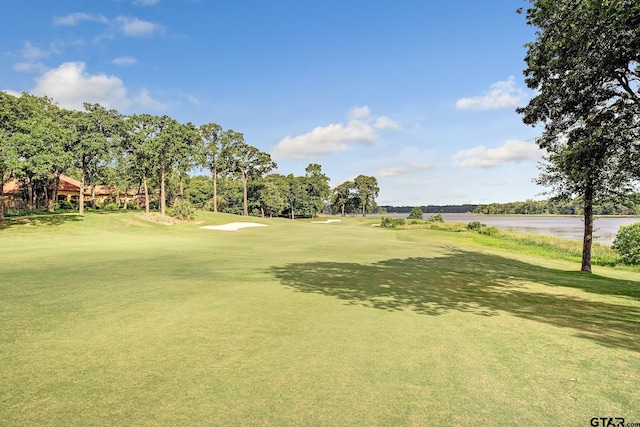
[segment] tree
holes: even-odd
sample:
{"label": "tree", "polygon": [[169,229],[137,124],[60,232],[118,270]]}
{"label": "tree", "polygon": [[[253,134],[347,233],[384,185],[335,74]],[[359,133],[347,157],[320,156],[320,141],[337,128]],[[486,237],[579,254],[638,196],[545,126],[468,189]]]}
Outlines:
{"label": "tree", "polygon": [[199,163],[203,166],[209,169],[212,175],[213,183],[213,211],[218,213],[218,204],[217,183],[218,173],[222,166],[221,143],[220,138],[222,131],[222,127],[214,123],[199,126],[200,137],[201,135],[200,156]]}
{"label": "tree", "polygon": [[152,145],[158,133],[158,129],[156,123],[158,118],[147,114],[143,114],[130,116],[126,121],[127,131],[124,143],[124,150],[127,154],[128,168],[131,173],[139,178],[143,187],[145,196],[145,209],[146,213],[150,213],[150,205],[148,184],[148,180],[153,169],[153,157],[154,151]]}
{"label": "tree", "polygon": [[341,211],[341,216],[344,217],[346,212],[350,212],[357,206],[356,195],[356,187],[354,181],[346,181],[336,187],[333,191],[332,206],[335,207],[339,207]]}
{"label": "tree", "polygon": [[305,189],[305,185],[303,181],[303,177],[297,177],[290,173],[286,178],[287,185],[288,183],[287,196],[288,205],[290,212],[290,217],[293,221],[295,218],[296,212],[305,212],[307,205],[307,195]]}
{"label": "tree", "polygon": [[[54,178],[70,166],[70,157],[65,148],[65,143],[69,138],[68,130],[62,125],[60,109],[48,97],[37,97],[23,93],[17,100],[16,131],[11,137],[19,159],[15,166],[15,173],[25,185],[28,193],[28,208],[32,213],[36,208],[39,192],[46,201],[49,210],[53,211],[57,188],[57,182]],[[53,191],[48,191],[51,186]]]}
{"label": "tree", "polygon": [[265,177],[261,197],[262,205],[265,212],[267,214],[271,217],[280,215],[287,206],[287,200],[286,196],[289,187],[285,177],[277,174],[272,174]]}
{"label": "tree", "polygon": [[408,219],[417,219],[422,220],[424,215],[420,207],[418,206],[414,206],[408,217]]}
{"label": "tree", "polygon": [[313,217],[317,216],[317,212],[322,210],[331,194],[331,189],[329,185],[329,178],[321,171],[321,165],[313,163],[307,166],[305,170],[306,191],[309,199],[309,203],[311,207]]}
{"label": "tree", "polygon": [[4,186],[9,180],[13,178],[14,170],[17,166],[18,158],[16,149],[12,137],[15,131],[16,110],[17,98],[4,92],[0,92],[0,221],[4,221]]}
{"label": "tree", "polygon": [[547,152],[547,162],[537,182],[551,187],[550,193],[566,198],[577,196],[583,201],[584,219],[584,233],[581,271],[591,272],[591,251],[593,236],[593,207],[595,202],[608,198],[614,198],[631,190],[640,175],[640,134],[640,3],[634,0],[531,0],[532,5],[527,11],[527,23],[538,28],[535,41],[527,44],[525,80],[528,87],[537,91],[537,95],[530,100],[527,106],[517,109],[526,125],[544,125],[542,134],[536,143]]}
{"label": "tree", "polygon": [[84,103],[85,112],[71,111],[65,111],[64,120],[67,127],[73,131],[73,136],[70,140],[67,148],[73,157],[75,165],[80,171],[79,214],[84,215],[84,195],[87,178],[91,173],[95,173],[100,164],[108,161],[115,139],[117,139],[122,128],[122,123],[120,115],[116,110],[108,110],[98,104]]}
{"label": "tree", "polygon": [[166,202],[167,198],[166,189],[167,177],[175,165],[182,164],[181,169],[184,171],[189,168],[193,154],[198,142],[198,134],[195,127],[191,123],[181,124],[171,117],[165,115],[156,119],[155,123],[156,129],[155,137],[151,139],[151,146],[154,165],[158,169],[158,174],[160,187],[159,206],[161,215],[166,215]]}
{"label": "tree", "polygon": [[379,191],[378,183],[376,178],[372,176],[359,175],[354,181],[356,193],[362,209],[362,216],[366,217],[367,210],[371,211],[375,206],[375,199],[377,198]]}
{"label": "tree", "polygon": [[231,171],[239,174],[240,176],[243,188],[243,201],[244,215],[248,217],[247,182],[250,178],[263,176],[277,166],[268,153],[263,152],[252,146],[245,143],[244,136],[240,133],[234,132],[230,130],[230,143],[228,147],[228,163]]}

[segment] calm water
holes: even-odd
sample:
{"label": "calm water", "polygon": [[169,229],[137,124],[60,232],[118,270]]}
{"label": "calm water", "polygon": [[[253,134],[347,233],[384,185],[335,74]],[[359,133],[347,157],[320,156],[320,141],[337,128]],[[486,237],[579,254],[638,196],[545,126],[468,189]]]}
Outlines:
{"label": "calm water", "polygon": [[[466,223],[477,221],[501,229],[552,235],[558,237],[578,240],[582,240],[584,223],[581,217],[563,216],[539,216],[517,215],[484,215],[462,214],[442,214],[445,221]],[[595,219],[594,230],[595,242],[608,245],[612,243],[620,226],[640,222],[640,217],[602,217]],[[407,218],[408,214],[388,214],[379,216]],[[425,219],[434,214],[424,214]]]}

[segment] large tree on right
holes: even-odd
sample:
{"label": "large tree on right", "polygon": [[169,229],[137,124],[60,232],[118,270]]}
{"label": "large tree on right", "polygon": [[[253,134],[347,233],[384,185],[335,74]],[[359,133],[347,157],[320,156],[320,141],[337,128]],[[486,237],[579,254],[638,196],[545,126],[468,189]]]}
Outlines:
{"label": "large tree on right", "polygon": [[593,204],[603,199],[619,197],[633,190],[640,176],[640,2],[636,0],[530,0],[531,5],[526,12],[527,23],[537,28],[535,41],[527,44],[525,79],[527,86],[537,92],[526,106],[517,110],[522,116],[525,124],[542,127],[542,133],[536,142],[547,153],[538,182],[549,187],[549,193],[562,198],[580,197],[584,204],[584,233],[581,271],[591,272],[591,252],[593,237]]}

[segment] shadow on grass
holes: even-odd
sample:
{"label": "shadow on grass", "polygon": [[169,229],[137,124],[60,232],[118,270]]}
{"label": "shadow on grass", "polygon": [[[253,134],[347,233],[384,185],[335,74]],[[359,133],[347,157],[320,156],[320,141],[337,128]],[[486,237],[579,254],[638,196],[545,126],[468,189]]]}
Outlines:
{"label": "shadow on grass", "polygon": [[15,217],[7,217],[4,221],[0,221],[0,230],[4,230],[16,226],[57,226],[69,222],[74,222],[83,221],[83,216],[76,214],[36,214],[32,215]]}
{"label": "shadow on grass", "polygon": [[[341,299],[351,304],[392,311],[409,310],[426,315],[440,315],[454,310],[489,317],[504,312],[527,319],[572,329],[580,336],[610,347],[624,348],[640,352],[640,307],[636,304],[624,304],[633,300],[640,300],[640,283],[607,278],[576,272],[566,272],[537,266],[498,256],[473,252],[455,251],[445,256],[436,258],[392,259],[371,264],[324,262],[290,264],[272,268],[271,272],[284,285],[300,292],[321,294]],[[586,294],[584,298],[565,294],[562,288],[570,287],[592,293],[621,297],[615,303],[598,301]],[[540,284],[548,287],[548,292],[540,290]]]}

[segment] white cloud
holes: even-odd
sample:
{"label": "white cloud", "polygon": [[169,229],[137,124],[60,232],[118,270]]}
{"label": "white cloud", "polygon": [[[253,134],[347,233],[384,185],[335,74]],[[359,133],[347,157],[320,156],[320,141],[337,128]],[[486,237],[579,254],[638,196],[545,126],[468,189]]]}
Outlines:
{"label": "white cloud", "polygon": [[51,54],[56,52],[56,50],[52,48],[52,49],[48,51],[40,49],[39,47],[33,45],[31,42],[27,41],[24,45],[22,53],[22,56],[25,60],[30,62],[38,59],[45,58],[49,57]]}
{"label": "white cloud", "polygon": [[116,65],[126,66],[133,65],[137,63],[137,59],[132,57],[124,56],[120,57],[119,57],[112,60],[112,63]]}
{"label": "white cloud", "polygon": [[403,175],[407,174],[408,171],[406,167],[389,167],[378,171],[377,175],[381,176],[382,177],[394,177]]}
{"label": "white cloud", "polygon": [[197,106],[201,106],[204,104],[199,99],[194,96],[190,94],[188,96],[189,102]]}
{"label": "white cloud", "polygon": [[79,12],[77,13],[73,13],[65,16],[59,17],[55,17],[53,23],[57,26],[75,26],[84,21],[95,22],[108,23],[107,18],[101,15],[97,15],[86,13]]}
{"label": "white cloud", "polygon": [[133,3],[137,5],[148,6],[152,6],[157,4],[161,0],[134,0],[134,2]]}
{"label": "white cloud", "polygon": [[435,166],[431,164],[411,164],[407,166],[389,167],[381,170],[377,172],[377,175],[384,177],[395,177],[405,175],[431,169]]}
{"label": "white cloud", "polygon": [[342,124],[331,124],[321,127],[317,127],[310,132],[293,137],[288,135],[278,143],[272,153],[275,158],[300,159],[325,155],[336,152],[346,151],[350,145],[359,144],[371,144],[380,138],[375,128],[380,129],[392,127],[398,129],[391,125],[395,123],[386,118],[379,122],[372,116],[368,106],[354,108],[350,110],[348,121]]}
{"label": "white cloud", "polygon": [[381,116],[376,119],[375,123],[375,127],[382,130],[385,129],[389,129],[402,130],[402,126],[401,125],[385,116]]}
{"label": "white cloud", "polygon": [[34,72],[41,73],[45,72],[47,68],[44,64],[37,62],[31,63],[33,62],[19,62],[13,65],[14,70],[20,72]]}
{"label": "white cloud", "polygon": [[143,89],[137,96],[129,97],[127,89],[122,80],[115,76],[109,76],[105,74],[90,74],[85,71],[86,65],[81,62],[67,62],[54,69],[49,70],[36,80],[37,86],[30,92],[40,96],[45,95],[52,98],[64,108],[75,109],[82,109],[83,102],[98,103],[107,108],[112,108],[121,110],[146,109],[163,110],[165,106],[151,97],[147,91]]}
{"label": "white cloud", "polygon": [[364,144],[371,143],[376,140],[377,136],[371,126],[363,122],[356,120],[350,120],[346,126],[342,124],[333,124],[323,127],[317,127],[312,131],[308,133],[294,137],[288,136],[281,140],[275,148],[273,153],[275,158],[284,158],[297,159],[309,157],[315,157],[335,152],[346,151],[349,144],[359,143]]}
{"label": "white cloud", "polygon": [[163,27],[157,24],[147,21],[141,20],[137,18],[133,17],[118,16],[114,21],[115,24],[120,32],[127,37],[150,37],[156,33],[159,33],[163,31]]}
{"label": "white cloud", "polygon": [[519,163],[527,161],[537,160],[541,158],[541,152],[536,144],[515,140],[510,140],[505,142],[502,146],[495,148],[487,148],[482,145],[473,148],[469,150],[462,150],[456,153],[453,157],[455,166],[467,168],[488,168],[497,167],[507,163]]}
{"label": "white cloud", "polygon": [[516,86],[514,77],[510,76],[508,80],[497,82],[491,85],[489,90],[485,95],[468,98],[461,98],[456,103],[457,108],[463,110],[485,110],[509,108],[516,107],[525,97],[525,92]]}
{"label": "white cloud", "polygon": [[364,120],[370,117],[371,114],[368,106],[364,106],[362,107],[355,107],[350,111],[349,118],[352,120]]}

